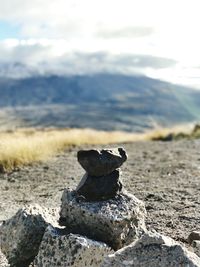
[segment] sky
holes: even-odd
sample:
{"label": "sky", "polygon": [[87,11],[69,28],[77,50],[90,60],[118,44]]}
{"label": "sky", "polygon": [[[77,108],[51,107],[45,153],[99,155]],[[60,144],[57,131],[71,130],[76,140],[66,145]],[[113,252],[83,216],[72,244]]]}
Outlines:
{"label": "sky", "polygon": [[200,18],[199,14],[200,6],[200,0],[49,0],[0,0],[0,75],[18,78],[38,74],[43,75],[56,74],[60,75],[89,74],[101,72],[145,75],[175,83],[187,85],[200,89]]}

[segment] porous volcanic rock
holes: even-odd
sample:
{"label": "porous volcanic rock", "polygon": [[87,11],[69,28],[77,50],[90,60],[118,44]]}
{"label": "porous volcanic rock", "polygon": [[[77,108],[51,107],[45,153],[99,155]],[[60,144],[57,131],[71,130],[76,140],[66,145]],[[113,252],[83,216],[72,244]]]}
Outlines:
{"label": "porous volcanic rock", "polygon": [[9,265],[7,260],[5,256],[1,251],[0,249],[0,267],[7,267],[11,266]]}
{"label": "porous volcanic rock", "polygon": [[62,230],[54,228],[49,226],[46,230],[41,243],[37,257],[35,258],[34,265],[36,267],[64,267],[68,266],[75,267],[86,267],[90,266],[95,267],[99,267],[103,261],[104,257],[114,251],[104,243],[95,241],[88,238],[80,235],[70,234],[65,235]]}
{"label": "porous volcanic rock", "polygon": [[60,225],[67,226],[68,229],[71,229],[71,232],[80,234],[96,240],[104,242],[116,250],[127,244],[129,244],[135,239],[141,236],[142,233],[146,230],[145,225],[146,210],[143,202],[139,200],[133,195],[124,192],[112,199],[104,201],[89,202],[80,200],[75,190],[65,189],[62,196],[62,201],[60,215]]}
{"label": "porous volcanic rock", "polygon": [[109,199],[115,197],[122,189],[122,184],[119,178],[120,176],[120,170],[118,169],[107,175],[105,175],[100,177],[92,176],[86,173],[83,177],[76,189],[77,193],[82,196],[84,196],[85,199],[89,201],[96,201]]}
{"label": "porous volcanic rock", "polygon": [[165,236],[158,233],[149,233],[144,234],[140,239],[110,255],[106,257],[101,267],[182,267],[200,267],[200,258],[195,254],[189,251],[183,247],[177,242],[170,238]]}
{"label": "porous volcanic rock", "polygon": [[10,265],[17,267],[23,267],[28,266],[37,254],[39,246],[46,228],[49,224],[53,225],[57,225],[56,216],[57,210],[53,210],[42,208],[38,205],[30,205],[26,207],[21,209],[11,218],[5,221],[0,227],[0,241],[1,249],[7,258]]}
{"label": "porous volcanic rock", "polygon": [[93,150],[95,149],[89,150],[82,150],[78,151],[77,155],[78,161],[83,168],[84,168],[86,172],[92,176],[103,176],[111,173],[118,168],[127,160],[127,156],[126,152],[123,148],[119,148],[110,150],[112,149]]}

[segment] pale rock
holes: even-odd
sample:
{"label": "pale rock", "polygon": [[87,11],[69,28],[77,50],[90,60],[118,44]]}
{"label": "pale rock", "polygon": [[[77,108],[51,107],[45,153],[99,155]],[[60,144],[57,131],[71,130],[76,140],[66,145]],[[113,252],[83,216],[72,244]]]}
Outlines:
{"label": "pale rock", "polygon": [[9,265],[7,260],[5,256],[1,251],[0,249],[0,267],[7,267],[11,266]]}
{"label": "pale rock", "polygon": [[134,195],[124,192],[112,199],[105,201],[87,202],[80,199],[76,192],[70,189],[65,189],[62,196],[62,200],[59,224],[65,226],[72,232],[87,236],[92,239],[104,242],[116,250],[131,242],[141,236],[144,232],[146,230],[145,225],[146,210],[143,202],[137,199]]}
{"label": "pale rock", "polygon": [[140,239],[125,247],[119,250],[113,254],[108,255],[105,259],[101,267],[200,267],[200,258],[195,254],[189,251],[177,242],[170,238],[161,234],[148,232],[143,235]]}
{"label": "pale rock", "polygon": [[19,267],[23,267],[28,266],[33,259],[37,255],[39,246],[46,228],[49,224],[57,226],[56,216],[59,210],[48,209],[42,208],[38,205],[30,205],[26,207],[21,209],[11,218],[3,222],[3,223],[0,227],[0,246],[1,250],[7,258],[11,266]]}
{"label": "pale rock", "polygon": [[86,237],[78,235],[72,234],[66,234],[60,229],[49,226],[46,230],[41,243],[38,254],[35,259],[34,264],[35,267],[64,267],[68,266],[75,267],[88,267],[90,266],[95,267],[99,267],[102,263],[105,256],[112,252],[111,248],[104,243],[91,240]]}

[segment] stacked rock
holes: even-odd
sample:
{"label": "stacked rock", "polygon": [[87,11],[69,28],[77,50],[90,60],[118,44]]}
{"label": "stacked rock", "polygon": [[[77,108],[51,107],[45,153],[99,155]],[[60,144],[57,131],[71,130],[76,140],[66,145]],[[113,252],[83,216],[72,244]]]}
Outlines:
{"label": "stacked rock", "polygon": [[31,262],[37,267],[63,267],[67,266],[78,267],[100,267],[107,255],[129,244],[138,238],[146,231],[145,224],[146,211],[143,202],[138,199],[124,190],[122,192],[122,184],[120,180],[121,173],[119,168],[127,159],[126,152],[121,148],[110,150],[82,150],[77,153],[78,161],[86,172],[81,181],[75,190],[68,188],[64,190],[61,201],[61,208],[58,216],[60,225],[58,226],[55,211],[50,211],[38,206],[32,206],[21,209],[11,218],[3,223],[0,227],[0,253],[4,253],[11,267],[28,267]]}
{"label": "stacked rock", "polygon": [[[126,152],[121,148],[111,150],[87,150],[78,152],[78,160],[81,165],[86,171],[76,190],[69,189],[65,189],[62,196],[62,201],[60,213],[58,214],[56,209],[46,209],[37,205],[33,206],[32,205],[19,210],[13,217],[3,222],[0,226],[0,267],[26,267],[30,266],[39,267],[64,267],[68,266],[75,267],[136,267],[140,266],[147,267],[152,267],[159,266],[166,267],[183,266],[200,267],[200,258],[195,254],[188,251],[179,244],[171,239],[154,232],[147,232],[145,226],[145,220],[146,212],[143,201],[138,200],[134,195],[127,193],[124,189],[122,192],[122,184],[120,180],[120,171],[119,167],[126,161],[127,157]],[[199,232],[193,232],[189,237],[189,243],[195,239],[198,243]],[[60,215],[59,221],[60,225],[57,224],[57,215]]]}
{"label": "stacked rock", "polygon": [[106,149],[100,150],[82,150],[77,153],[78,161],[83,168],[86,172],[76,189],[77,193],[81,196],[83,196],[86,200],[91,201],[96,201],[109,199],[115,197],[122,189],[122,184],[120,180],[120,171],[119,167],[127,160],[127,156],[125,150],[121,148],[110,150]]}
{"label": "stacked rock", "polygon": [[80,164],[86,172],[76,189],[77,190],[65,189],[63,194],[59,221],[60,225],[65,226],[73,233],[84,235],[94,240],[101,241],[109,245],[112,249],[116,250],[131,242],[142,234],[146,229],[144,219],[145,221],[146,211],[143,202],[139,200],[134,196],[122,190],[122,183],[120,180],[120,171],[119,167],[127,160],[127,156],[125,150],[121,148],[109,150],[107,149],[99,150],[82,150],[78,152],[77,157]]}

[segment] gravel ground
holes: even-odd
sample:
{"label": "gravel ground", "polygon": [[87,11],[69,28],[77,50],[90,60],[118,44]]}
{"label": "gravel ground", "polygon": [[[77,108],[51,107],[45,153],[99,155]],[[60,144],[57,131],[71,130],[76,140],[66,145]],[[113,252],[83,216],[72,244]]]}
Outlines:
{"label": "gravel ground", "polygon": [[[114,145],[109,147],[123,146],[127,151],[129,156],[128,161],[122,166],[124,187],[145,203],[148,214],[146,222],[149,229],[154,229],[179,241],[185,243],[188,235],[192,230],[200,230],[200,144],[200,139],[193,141],[161,142],[144,142],[128,144]],[[18,208],[30,203],[37,203],[44,206],[57,207],[60,205],[60,199],[64,188],[69,186],[74,188],[82,176],[84,171],[79,165],[76,158],[77,151],[84,147],[75,147],[43,163],[27,167],[9,174],[0,174],[0,221],[7,219],[15,213]],[[83,148],[91,148],[88,145]]]}

